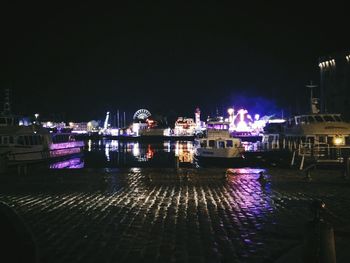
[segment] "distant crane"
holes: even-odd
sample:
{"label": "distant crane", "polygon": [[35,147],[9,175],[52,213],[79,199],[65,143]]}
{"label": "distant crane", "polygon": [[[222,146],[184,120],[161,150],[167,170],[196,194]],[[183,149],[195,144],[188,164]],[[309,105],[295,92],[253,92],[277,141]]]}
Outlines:
{"label": "distant crane", "polygon": [[103,129],[106,130],[108,128],[109,114],[111,113],[108,112],[107,111],[106,116],[104,123]]}

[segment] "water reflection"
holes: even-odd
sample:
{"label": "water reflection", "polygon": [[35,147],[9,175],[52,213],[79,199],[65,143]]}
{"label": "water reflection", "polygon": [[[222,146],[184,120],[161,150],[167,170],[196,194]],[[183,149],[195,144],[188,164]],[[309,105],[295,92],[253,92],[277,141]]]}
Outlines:
{"label": "water reflection", "polygon": [[140,148],[140,143],[136,142],[138,143],[134,143],[132,147],[132,153],[135,158],[140,162],[146,162],[153,158],[155,150],[153,149],[152,148],[151,144],[148,144],[143,147]]}
{"label": "water reflection", "polygon": [[84,154],[84,158],[86,162],[86,167],[143,167],[147,166],[158,167],[173,167],[174,163],[175,151],[178,155],[181,162],[193,162],[193,146],[191,141],[175,142],[168,141],[160,142],[123,141],[113,140],[91,140],[93,141],[88,141],[85,153]]}
{"label": "water reflection", "polygon": [[82,158],[78,157],[79,158],[72,158],[67,160],[63,160],[58,162],[51,163],[49,167],[51,169],[77,169],[84,168],[84,161]]}
{"label": "water reflection", "polygon": [[88,152],[92,152],[91,151],[92,140],[90,140],[92,139],[88,140]]}
{"label": "water reflection", "polygon": [[[193,141],[171,141],[153,142],[131,141],[105,140],[87,140],[84,156],[84,166],[88,168],[121,167],[174,167],[174,162],[175,156],[178,156],[180,164],[183,167],[195,165]],[[233,167],[237,164],[222,162],[225,164],[217,163],[218,167]],[[201,163],[199,167],[212,166],[212,164]],[[70,165],[63,165],[57,165],[69,168]]]}
{"label": "water reflection", "polygon": [[187,141],[188,142],[181,141],[177,141],[175,147],[175,156],[178,156],[180,162],[189,163],[193,163],[194,158],[193,157],[194,151],[193,142]]}

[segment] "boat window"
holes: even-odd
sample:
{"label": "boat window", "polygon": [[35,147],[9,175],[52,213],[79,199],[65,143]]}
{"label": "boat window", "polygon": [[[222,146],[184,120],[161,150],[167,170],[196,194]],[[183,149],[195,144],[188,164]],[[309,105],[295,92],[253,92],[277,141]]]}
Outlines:
{"label": "boat window", "polygon": [[4,118],[0,118],[0,124],[6,124],[6,119]]}
{"label": "boat window", "polygon": [[303,116],[302,118],[301,116],[300,122],[303,124],[305,124],[307,120],[305,116]]}
{"label": "boat window", "polygon": [[8,138],[9,137],[5,136],[3,138],[3,144],[8,144]]}
{"label": "boat window", "polygon": [[9,143],[12,144],[14,143],[14,137],[13,136],[9,136]]}
{"label": "boat window", "polygon": [[29,145],[29,136],[24,136],[25,141],[25,145]]}
{"label": "boat window", "polygon": [[319,143],[325,143],[325,137],[323,136],[319,136],[319,140],[318,138]]}
{"label": "boat window", "polygon": [[16,142],[20,145],[24,145],[24,137],[23,136],[19,136],[18,138],[18,142]]}
{"label": "boat window", "polygon": [[215,145],[215,141],[213,140],[209,140],[209,147],[214,147]]}
{"label": "boat window", "polygon": [[29,136],[29,141],[30,145],[34,145],[34,143],[33,136]]}
{"label": "boat window", "polygon": [[312,116],[308,116],[307,119],[309,123],[314,123],[315,121],[315,120]]}
{"label": "boat window", "polygon": [[313,144],[314,144],[314,137],[308,137],[307,140],[308,143]]}
{"label": "boat window", "polygon": [[42,144],[43,140],[42,141],[42,136],[38,136],[38,144]]}
{"label": "boat window", "polygon": [[206,146],[207,148],[207,142],[208,141],[205,140],[201,141],[200,146],[205,148]]}
{"label": "boat window", "polygon": [[326,120],[324,121],[330,122],[334,122],[335,121],[332,116],[328,115],[326,115],[322,117]]}
{"label": "boat window", "polygon": [[226,146],[229,147],[233,147],[233,141],[231,140],[227,140],[226,142]]}
{"label": "boat window", "polygon": [[331,136],[327,136],[327,143],[331,145],[333,145],[333,137]]}
{"label": "boat window", "polygon": [[342,120],[340,116],[335,115],[333,116],[336,121],[341,122],[342,122]]}
{"label": "boat window", "polygon": [[225,148],[225,142],[223,141],[219,141],[218,144],[219,148]]}
{"label": "boat window", "polygon": [[323,122],[323,120],[321,116],[314,116],[317,122]]}
{"label": "boat window", "polygon": [[0,136],[0,144],[2,144],[2,136]]}
{"label": "boat window", "polygon": [[345,144],[349,146],[350,144],[350,136],[346,136],[345,139]]}

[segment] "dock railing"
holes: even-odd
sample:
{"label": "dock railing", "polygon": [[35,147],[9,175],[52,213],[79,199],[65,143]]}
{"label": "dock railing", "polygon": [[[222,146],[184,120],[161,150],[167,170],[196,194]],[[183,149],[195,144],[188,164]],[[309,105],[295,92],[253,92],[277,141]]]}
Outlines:
{"label": "dock railing", "polygon": [[350,146],[331,146],[328,144],[324,144],[326,143],[318,144],[304,143],[299,145],[298,151],[298,155],[303,158],[311,158],[315,160],[317,162],[343,162],[345,158],[349,158],[350,156]]}

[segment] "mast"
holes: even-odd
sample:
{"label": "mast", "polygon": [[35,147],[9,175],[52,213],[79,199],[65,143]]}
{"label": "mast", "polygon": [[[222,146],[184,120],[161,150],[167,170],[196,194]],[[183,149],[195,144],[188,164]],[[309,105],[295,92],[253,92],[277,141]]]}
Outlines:
{"label": "mast", "polygon": [[313,81],[310,81],[310,84],[306,85],[307,88],[310,88],[310,112],[313,114],[317,114],[319,111],[318,107],[317,109],[318,99],[313,97],[313,88],[315,88],[318,86],[313,84]]}
{"label": "mast", "polygon": [[120,128],[120,122],[119,109],[117,109],[117,128]]}
{"label": "mast", "polygon": [[124,119],[123,127],[126,127],[126,114],[124,110],[123,115],[123,121]]}

